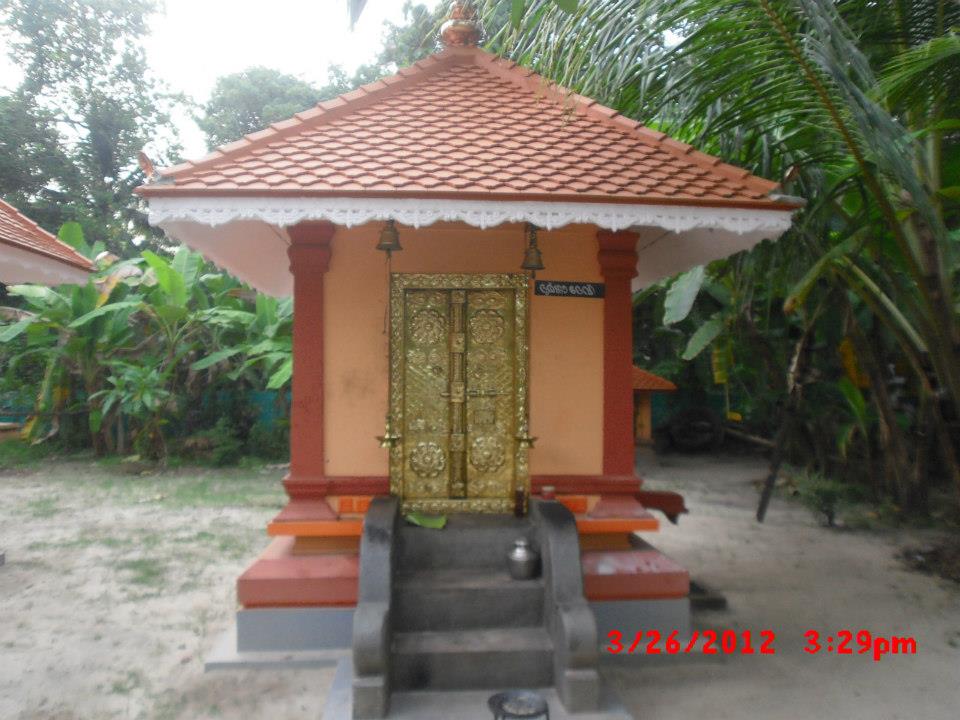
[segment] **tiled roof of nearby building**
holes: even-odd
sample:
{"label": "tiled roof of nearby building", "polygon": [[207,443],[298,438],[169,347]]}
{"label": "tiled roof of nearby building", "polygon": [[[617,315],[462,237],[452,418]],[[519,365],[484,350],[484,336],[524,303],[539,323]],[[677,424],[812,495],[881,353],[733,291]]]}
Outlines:
{"label": "tiled roof of nearby building", "polygon": [[637,367],[633,365],[632,372],[633,390],[656,391],[674,391],[678,388],[673,382]]}
{"label": "tiled roof of nearby building", "polygon": [[0,199],[0,242],[65,264],[88,272],[94,268],[89,261],[72,248],[41,228],[7,203]]}
{"label": "tiled roof of nearby building", "polygon": [[144,195],[253,195],[391,197],[642,203],[783,209],[797,206],[769,195],[777,186],[619,115],[610,109],[551,84],[530,71],[471,46],[446,49],[392,76],[327,102],[221,148],[205,158],[166,169],[159,180],[137,190]]}

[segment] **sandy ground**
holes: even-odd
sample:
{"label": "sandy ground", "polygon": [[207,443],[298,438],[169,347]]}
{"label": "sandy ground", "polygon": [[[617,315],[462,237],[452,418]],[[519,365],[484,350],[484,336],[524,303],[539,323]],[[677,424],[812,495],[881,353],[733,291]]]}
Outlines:
{"label": "sandy ground", "polygon": [[[212,471],[195,469],[142,477],[125,475],[117,468],[65,461],[0,474],[0,547],[7,552],[6,566],[0,567],[0,720],[99,718],[319,718],[333,669],[203,673],[202,658],[232,618],[234,579],[266,543],[263,528],[282,501],[278,469]],[[807,512],[792,502],[775,498],[765,526],[752,520],[757,496],[752,482],[764,474],[763,460],[728,457],[643,455],[639,463],[650,487],[677,489],[685,494],[692,513],[649,539],[729,598],[728,611],[698,613],[695,627],[776,632],[776,655],[644,658],[633,664],[608,666],[607,674],[639,719],[742,718],[957,718],[960,690],[960,586],[905,570],[896,558],[897,549],[918,539],[916,532],[843,532],[821,528]],[[883,658],[803,653],[803,633],[810,628],[829,634],[845,629],[917,638],[918,654]]]}
{"label": "sandy ground", "polygon": [[[658,460],[651,454],[642,454],[638,464],[649,488],[674,489],[685,495],[690,511],[676,527],[667,525],[650,542],[691,570],[692,576],[720,589],[728,599],[728,611],[698,613],[693,624],[701,629],[774,630],[776,655],[643,659],[643,665],[609,673],[638,719],[761,718],[768,720],[796,720],[809,718],[956,719],[960,714],[960,585],[906,570],[896,556],[900,548],[925,539],[918,532],[853,532],[824,529],[797,503],[775,497],[763,526],[754,521],[757,499],[754,483],[765,475],[766,465],[761,459],[666,455]],[[841,629],[917,638],[917,655],[886,656],[878,662],[864,655],[806,654],[804,633],[812,628],[832,637]]]}

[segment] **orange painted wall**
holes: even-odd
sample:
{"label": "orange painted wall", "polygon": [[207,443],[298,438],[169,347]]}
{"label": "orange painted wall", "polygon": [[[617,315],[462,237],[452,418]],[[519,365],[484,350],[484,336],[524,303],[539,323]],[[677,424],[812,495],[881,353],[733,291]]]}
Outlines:
{"label": "orange painted wall", "polygon": [[[333,240],[331,265],[325,279],[325,414],[326,474],[337,476],[388,475],[387,454],[374,439],[382,433],[387,409],[388,369],[385,315],[388,298],[387,272],[384,255],[375,249],[381,224],[375,222],[358,228],[338,230]],[[531,296],[530,404],[532,434],[540,438],[530,454],[531,474],[599,474],[602,470],[603,388],[603,308],[600,300]],[[483,231],[459,224],[438,224],[421,230],[400,226],[402,251],[394,255],[393,272],[518,272],[523,250],[523,231],[518,224]],[[552,232],[540,231],[539,238],[547,269],[539,273],[543,279],[600,282],[594,227],[575,226]]]}

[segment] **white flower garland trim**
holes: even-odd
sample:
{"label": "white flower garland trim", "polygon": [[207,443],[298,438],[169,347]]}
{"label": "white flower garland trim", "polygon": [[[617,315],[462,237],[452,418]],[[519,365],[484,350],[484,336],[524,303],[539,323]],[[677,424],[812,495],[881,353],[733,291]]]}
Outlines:
{"label": "white flower garland trim", "polygon": [[274,198],[245,196],[241,197],[154,197],[148,199],[150,223],[156,225],[172,221],[190,221],[214,227],[238,220],[259,220],[278,227],[291,226],[301,221],[324,220],[346,227],[390,219],[407,226],[420,227],[440,221],[460,221],[482,229],[510,222],[529,222],[548,230],[571,224],[590,224],[613,231],[638,226],[652,226],[678,233],[698,228],[712,228],[740,234],[764,231],[775,237],[790,227],[792,211],[640,204],[387,198]]}

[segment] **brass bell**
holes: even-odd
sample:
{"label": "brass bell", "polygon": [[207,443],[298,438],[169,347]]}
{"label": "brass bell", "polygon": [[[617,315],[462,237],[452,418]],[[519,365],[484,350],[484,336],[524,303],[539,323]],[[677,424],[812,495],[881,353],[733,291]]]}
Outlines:
{"label": "brass bell", "polygon": [[545,268],[541,252],[537,244],[537,227],[531,224],[527,225],[528,242],[521,267],[524,271],[529,271],[534,278],[537,271]]}
{"label": "brass bell", "polygon": [[395,225],[395,220],[389,219],[381,231],[379,241],[376,247],[377,250],[386,252],[389,259],[392,252],[402,250],[399,238],[399,233]]}

